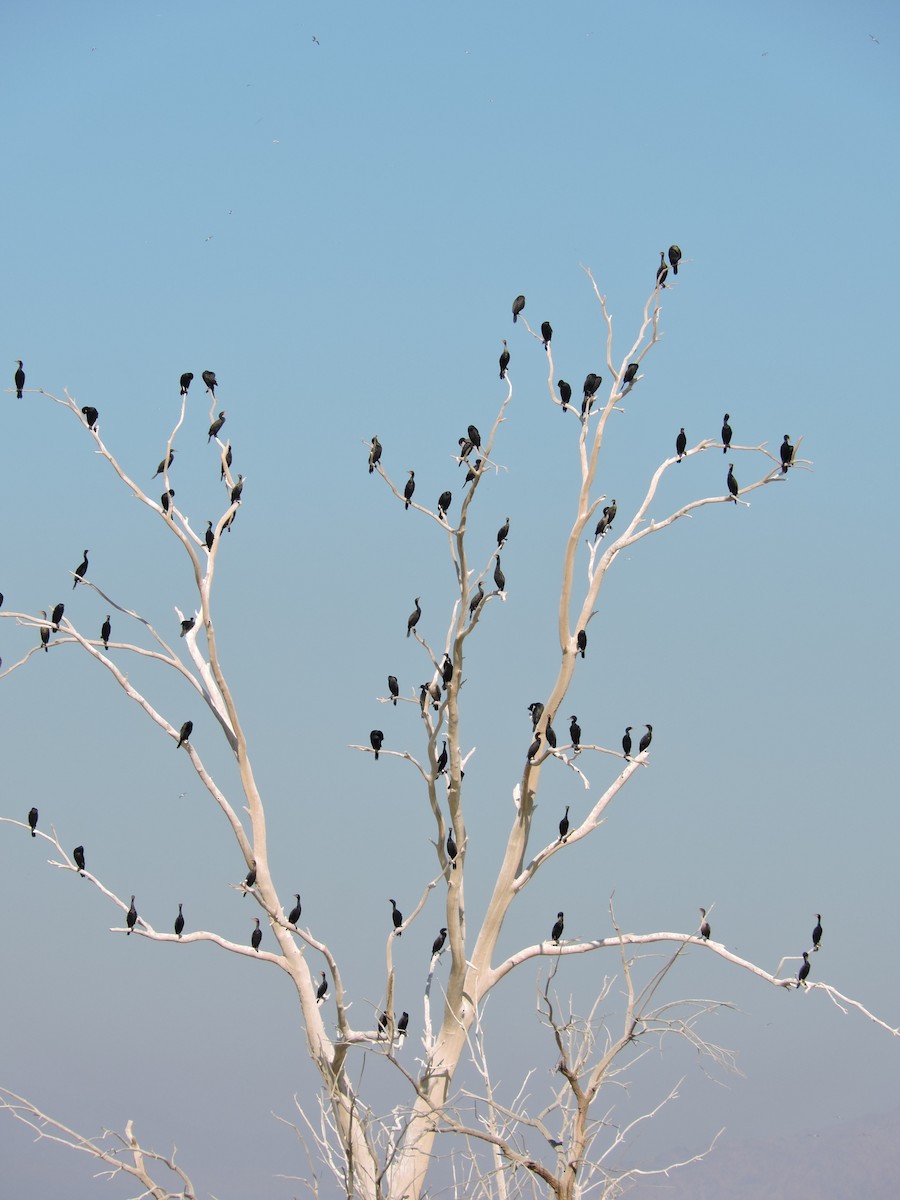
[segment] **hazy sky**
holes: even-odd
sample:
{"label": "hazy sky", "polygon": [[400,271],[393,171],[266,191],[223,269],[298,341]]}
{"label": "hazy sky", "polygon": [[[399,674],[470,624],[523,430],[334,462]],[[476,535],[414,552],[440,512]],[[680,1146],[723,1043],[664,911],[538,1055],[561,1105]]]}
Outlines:
{"label": "hazy sky", "polygon": [[[3,99],[5,269],[0,331],[9,384],[22,357],[28,385],[99,408],[103,439],[147,488],[178,414],[178,375],[196,373],[170,484],[196,530],[225,510],[199,372],[215,369],[245,500],[219,559],[215,606],[219,640],[267,805],[273,874],[285,900],[301,891],[305,918],[341,959],[359,1027],[381,1003],[390,895],[409,912],[436,871],[431,818],[408,765],[348,750],[379,726],[390,746],[424,753],[415,707],[380,707],[390,672],[409,696],[427,674],[421,649],[403,636],[414,596],[422,596],[422,633],[442,645],[454,586],[444,535],[366,473],[366,444],[377,432],[393,479],[413,468],[423,504],[463,485],[451,453],[469,421],[489,428],[505,395],[496,360],[507,337],[514,397],[494,453],[505,469],[482,486],[469,518],[472,548],[486,560],[507,514],[507,604],[492,603],[468,649],[463,742],[478,748],[467,770],[469,927],[474,932],[512,816],[511,796],[531,734],[526,705],[545,696],[559,663],[554,599],[577,490],[576,426],[549,403],[543,350],[509,314],[520,291],[532,326],[552,320],[556,368],[577,390],[588,370],[605,375],[605,326],[581,263],[591,267],[613,313],[618,362],[634,340],[662,247],[679,242],[684,266],[662,302],[661,339],[625,412],[611,423],[600,487],[626,516],[684,424],[691,444],[717,434],[727,410],[739,444],[799,440],[815,468],[753,495],[750,509],[716,505],[632,550],[609,576],[565,713],[578,713],[585,739],[615,747],[626,724],[654,723],[652,767],[623,792],[598,834],[552,861],[503,928],[501,953],[546,937],[560,907],[572,937],[610,933],[609,894],[625,930],[693,930],[700,903],[713,910],[714,937],[768,969],[805,948],[818,910],[826,931],[812,974],[900,1024],[892,925],[897,905],[897,766],[886,731],[895,725],[897,565],[894,499],[898,17],[893,3],[678,3],[311,4],[284,1],[136,4],[8,4]],[[109,934],[118,916],[90,884],[47,866],[47,845],[2,824],[4,1011],[0,1080],[89,1134],[134,1118],[140,1136],[162,1151],[173,1145],[204,1197],[298,1196],[306,1162],[291,1132],[272,1118],[315,1096],[287,978],[207,946],[173,947]],[[22,820],[31,804],[109,885],[165,929],[182,901],[189,926],[247,940],[255,905],[228,889],[245,871],[230,834],[172,743],[70,646],[0,680],[5,739],[0,814]],[[817,1129],[900,1107],[896,1042],[819,994],[777,993],[698,950],[686,957],[671,993],[735,1001],[708,1032],[737,1051],[743,1076],[706,1077],[695,1058],[671,1052],[643,1063],[643,1096],[686,1076],[680,1100],[637,1148],[698,1147],[722,1124],[731,1138]],[[43,396],[7,394],[0,585],[5,610],[34,613],[59,601],[86,636],[97,636],[108,607],[69,576],[88,546],[93,582],[176,638],[175,607],[194,608],[189,571],[160,521],[128,498],[77,422]],[[0,1118],[4,1175],[18,1196],[97,1196],[94,1166]],[[556,1059],[533,1019],[534,970],[494,995],[497,1076],[512,1088],[532,1045],[540,1095]],[[236,802],[234,768],[188,689],[121,656],[174,725],[192,717],[198,745]],[[429,946],[443,920],[438,891],[396,952],[399,1003],[418,1032]],[[712,450],[670,471],[652,515],[724,489],[728,458]],[[549,839],[566,803],[584,815],[590,797],[563,772],[545,780],[536,836]],[[593,956],[562,968],[558,989],[582,1011],[613,961]],[[0,625],[4,669],[34,640],[8,620]],[[594,796],[619,768],[611,759],[591,767]],[[734,460],[742,484],[758,473],[748,457]]]}

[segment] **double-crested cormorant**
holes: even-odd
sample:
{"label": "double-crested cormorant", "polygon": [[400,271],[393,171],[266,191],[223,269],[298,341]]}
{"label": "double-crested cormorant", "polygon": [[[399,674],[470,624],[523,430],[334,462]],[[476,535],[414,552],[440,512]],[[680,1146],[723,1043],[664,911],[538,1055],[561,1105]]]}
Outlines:
{"label": "double-crested cormorant", "polygon": [[191,720],[187,720],[182,725],[179,732],[179,736],[176,748],[181,748],[181,746],[188,742],[193,729],[193,723]]}
{"label": "double-crested cormorant", "polygon": [[174,922],[174,931],[177,937],[181,939],[185,923],[182,911],[182,902],[179,902],[178,907],[178,913]]}
{"label": "double-crested cormorant", "polygon": [[639,363],[633,362],[627,365],[622,378],[622,383],[625,385],[629,385],[633,384],[639,369]]}
{"label": "double-crested cormorant", "polygon": [[74,572],[73,591],[75,586],[83,580],[88,568],[88,550],[84,550],[83,555],[83,559]]}
{"label": "double-crested cormorant", "polygon": [[721,433],[723,445],[723,455],[729,449],[732,438],[732,429],[729,423],[730,415],[726,413],[723,419],[723,424]]}
{"label": "double-crested cormorant", "polygon": [[397,1032],[399,1037],[403,1037],[407,1035],[409,1018],[409,1014],[404,1010],[397,1022]]}
{"label": "double-crested cormorant", "polygon": [[802,956],[803,958],[803,962],[798,972],[798,987],[804,984],[810,972],[811,965],[809,961],[809,953],[805,950]]}
{"label": "double-crested cormorant", "polygon": [[472,598],[469,605],[469,611],[470,619],[472,618],[479,607],[484,597],[484,588],[483,581],[479,581],[478,589]]}
{"label": "double-crested cormorant", "polygon": [[503,524],[497,532],[497,546],[501,548],[508,535],[510,521],[508,516]]}
{"label": "double-crested cormorant", "polygon": [[473,447],[477,449],[481,449],[481,436],[479,430],[473,424],[469,424],[467,428],[467,435]]}
{"label": "double-crested cormorant", "polygon": [[577,721],[577,716],[573,715],[570,719],[570,725],[569,729],[572,746],[575,751],[580,749],[581,728]]}
{"label": "double-crested cormorant", "polygon": [[514,299],[512,306],[513,323],[516,323],[518,315],[523,311],[526,303],[525,296],[521,294]]}
{"label": "double-crested cormorant", "polygon": [[421,610],[419,602],[420,597],[415,597],[415,610],[409,615],[407,625],[407,637],[409,637],[411,632],[417,624],[421,616]]}
{"label": "double-crested cormorant", "polygon": [[389,1020],[388,1012],[384,1010],[377,1019],[378,1037],[381,1038],[384,1034],[387,1028]]}
{"label": "double-crested cormorant", "polygon": [[571,400],[572,390],[571,385],[563,379],[556,381],[560,394],[562,411],[566,411]]}
{"label": "double-crested cormorant", "polygon": [[446,927],[441,927],[439,934],[435,939],[432,946],[432,956],[437,955],[443,948],[446,941],[447,931]]}
{"label": "double-crested cormorant", "polygon": [[437,774],[439,775],[445,772],[448,762],[448,751],[446,738],[445,740],[444,738],[442,750],[437,761]]}
{"label": "double-crested cormorant", "polygon": [[186,396],[188,392],[191,383],[194,377],[193,372],[185,372],[180,377],[180,392],[181,396]]}
{"label": "double-crested cormorant", "polygon": [[402,914],[398,908],[394,899],[388,899],[392,906],[392,918],[394,930],[399,938],[402,934],[401,928],[403,921]]}
{"label": "double-crested cormorant", "polygon": [[669,262],[676,277],[678,273],[678,265],[682,257],[682,252],[680,248],[677,244],[674,244],[669,247],[668,254]]}
{"label": "double-crested cormorant", "polygon": [[685,453],[687,440],[684,427],[681,427],[679,433],[676,438],[676,451],[678,458],[678,462],[680,462]]}
{"label": "double-crested cormorant", "polygon": [[85,857],[83,844],[74,848],[73,853],[73,858],[81,876],[84,877],[85,867]]}
{"label": "double-crested cormorant", "polygon": [[300,895],[295,893],[296,903],[288,915],[288,924],[297,926],[296,925],[302,913],[302,907],[300,899]]}
{"label": "double-crested cormorant", "polygon": [[549,321],[543,321],[541,325],[541,334],[545,351],[547,350],[552,337],[553,332],[552,327]]}
{"label": "double-crested cormorant", "polygon": [[161,507],[164,515],[168,515],[171,506],[171,502],[175,495],[175,490],[171,488],[161,495],[160,500]]}
{"label": "double-crested cormorant", "polygon": [[134,901],[136,896],[132,895],[131,900],[130,907],[126,915],[126,923],[128,927],[127,934],[130,935],[137,921],[138,916]]}
{"label": "double-crested cormorant", "polygon": [[368,469],[370,474],[374,472],[375,467],[382,455],[382,446],[376,434],[372,439],[368,461]]}
{"label": "double-crested cormorant", "polygon": [[159,464],[152,478],[154,478],[161,474],[164,474],[172,464],[176,452],[174,448],[170,448],[167,455]]}
{"label": "double-crested cormorant", "polygon": [[209,392],[214,396],[217,383],[215,372],[208,370],[204,370],[202,373],[202,378]]}
{"label": "double-crested cormorant", "polygon": [[184,619],[180,622],[181,630],[179,637],[183,639],[188,632],[194,628],[196,618],[192,616],[192,617]]}
{"label": "double-crested cormorant", "polygon": [[587,642],[586,631],[583,629],[578,629],[576,636],[576,650],[584,659]]}
{"label": "double-crested cormorant", "polygon": [[625,759],[628,760],[630,758],[632,746],[631,729],[634,727],[628,726],[625,730],[622,740],[622,745]]}
{"label": "double-crested cormorant", "polygon": [[607,531],[611,526],[617,513],[617,502],[614,498],[610,505],[604,507],[601,518],[595,530],[595,538],[604,536]]}
{"label": "double-crested cormorant", "polygon": [[101,638],[105,649],[108,649],[108,644],[111,633],[111,616],[109,613],[101,626]]}
{"label": "double-crested cormorant", "polygon": [[22,360],[16,360],[17,364],[17,369],[14,376],[17,398],[22,400],[25,381],[25,375]]}
{"label": "double-crested cormorant", "polygon": [[[48,646],[50,635],[50,625],[45,623],[40,626],[40,638],[42,646],[45,652],[48,652]],[[40,615],[46,623],[47,617],[46,610],[40,610]]]}
{"label": "double-crested cormorant", "polygon": [[215,534],[213,528],[213,524],[211,520],[208,520],[207,525],[207,529],[204,536],[205,544],[208,551],[211,551],[215,540]]}
{"label": "double-crested cormorant", "polygon": [[665,251],[660,251],[661,263],[656,272],[657,288],[665,288],[666,284],[665,281],[668,274],[668,267],[665,261]]}
{"label": "double-crested cormorant", "polygon": [[81,410],[83,416],[84,416],[86,423],[91,430],[95,430],[99,417],[98,411],[95,407],[89,406],[85,406]]}
{"label": "double-crested cormorant", "polygon": [[449,655],[445,651],[444,659],[440,668],[443,683],[446,687],[450,684],[453,674],[453,664]]}
{"label": "double-crested cormorant", "polygon": [[816,913],[817,923],[812,932],[812,936],[813,950],[818,952],[823,932],[821,921],[821,914]]}
{"label": "double-crested cormorant", "polygon": [[62,618],[64,611],[64,604],[61,602],[56,604],[52,611],[51,618],[54,631],[58,631],[59,627],[59,623]]}
{"label": "double-crested cormorant", "polygon": [[251,935],[251,947],[258,953],[262,938],[262,932],[260,926],[260,921],[258,917],[254,917],[255,927]]}
{"label": "double-crested cormorant", "polygon": [[785,434],[783,442],[780,448],[780,455],[782,466],[782,473],[786,473],[792,462],[794,452],[794,448],[790,443],[788,434]]}
{"label": "double-crested cormorant", "polygon": [[602,377],[592,372],[588,374],[584,382],[583,389],[583,400],[581,414],[583,418],[590,410],[597,391],[602,383]]}
{"label": "double-crested cormorant", "polygon": [[232,504],[239,503],[240,501],[243,488],[243,476],[239,473],[237,482],[231,490],[230,499]]}
{"label": "double-crested cormorant", "polygon": [[466,460],[473,447],[471,440],[466,437],[460,437],[458,440],[458,444],[460,448],[458,458],[458,467],[461,465],[462,461]]}
{"label": "double-crested cormorant", "polygon": [[729,469],[727,477],[727,484],[730,495],[735,504],[737,504],[737,497],[739,493],[739,486],[733,472],[733,464],[729,464]]}
{"label": "double-crested cormorant", "polygon": [[503,338],[503,346],[504,348],[499,358],[500,374],[502,380],[505,376],[510,360],[510,354],[508,349],[506,340]]}
{"label": "double-crested cormorant", "polygon": [[379,755],[383,742],[384,735],[382,731],[378,729],[373,729],[370,733],[370,742],[374,752],[374,757],[377,762]]}
{"label": "double-crested cormorant", "polygon": [[641,738],[639,744],[639,752],[642,753],[649,749],[652,739],[652,733],[653,729],[652,725],[647,724],[645,733]]}
{"label": "double-crested cormorant", "polygon": [[564,913],[560,910],[557,915],[557,920],[552,928],[551,938],[554,944],[559,944],[564,928]]}
{"label": "double-crested cormorant", "polygon": [[252,864],[244,881],[244,886],[243,897],[246,897],[247,893],[254,887],[257,877],[257,871],[255,861]]}
{"label": "double-crested cormorant", "polygon": [[224,453],[224,460],[221,464],[220,471],[220,481],[224,480],[226,468],[230,469],[233,459],[233,454],[230,440],[226,445]]}
{"label": "double-crested cormorant", "polygon": [[541,734],[537,733],[527,752],[527,758],[531,763],[534,759],[540,751],[541,745]]}
{"label": "double-crested cormorant", "polygon": [[439,495],[437,507],[439,519],[443,520],[452,501],[452,494],[449,490],[445,490]]}
{"label": "double-crested cormorant", "polygon": [[408,510],[409,505],[415,490],[415,481],[413,469],[408,471],[410,477],[404,488],[405,510]]}
{"label": "double-crested cormorant", "polygon": [[709,923],[706,919],[706,909],[700,906],[699,911],[701,915],[701,922],[699,928],[700,937],[705,940],[709,940],[711,933],[711,928]]}
{"label": "double-crested cormorant", "polygon": [[570,806],[566,805],[564,817],[559,821],[559,839],[561,843],[566,841],[569,828],[569,824],[568,815]]}
{"label": "double-crested cormorant", "polygon": [[317,987],[316,996],[317,1003],[319,1003],[326,997],[328,988],[327,979],[324,969],[321,973],[321,981]]}
{"label": "double-crested cormorant", "polygon": [[35,829],[37,825],[39,815],[38,808],[33,806],[29,811],[28,816],[28,822],[31,832],[32,838],[36,837]]}
{"label": "double-crested cormorant", "polygon": [[496,562],[493,578],[498,591],[503,592],[505,589],[506,578],[501,568],[499,553],[495,554]]}
{"label": "double-crested cormorant", "polygon": [[217,436],[222,426],[225,422],[226,416],[226,410],[221,410],[219,413],[217,418],[211,424],[208,431],[208,445],[212,438]]}
{"label": "double-crested cormorant", "polygon": [[399,693],[399,687],[397,677],[393,675],[388,675],[388,687],[392,700],[393,705],[396,706]]}
{"label": "double-crested cormorant", "polygon": [[476,479],[481,467],[483,461],[482,458],[477,458],[473,467],[468,470],[464,483],[468,483]]}
{"label": "double-crested cormorant", "polygon": [[457,846],[453,834],[452,826],[448,833],[446,845],[447,856],[453,869],[456,869]]}
{"label": "double-crested cormorant", "polygon": [[533,702],[528,706],[528,710],[531,715],[533,729],[535,729],[544,711],[544,704],[540,702]]}

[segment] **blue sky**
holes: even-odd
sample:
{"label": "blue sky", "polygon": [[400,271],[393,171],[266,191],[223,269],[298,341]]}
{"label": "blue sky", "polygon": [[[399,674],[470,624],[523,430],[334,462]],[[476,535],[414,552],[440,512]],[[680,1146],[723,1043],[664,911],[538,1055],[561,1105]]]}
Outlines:
{"label": "blue sky", "polygon": [[[715,905],[714,935],[769,968],[805,947],[817,910],[827,931],[813,971],[893,1022],[900,1020],[890,934],[896,904],[897,770],[890,748],[897,664],[893,321],[897,192],[898,14],[890,3],[727,6],[611,3],[372,6],[275,2],[135,5],[10,5],[4,19],[5,269],[0,325],[9,378],[22,357],[28,384],[99,408],[104,440],[147,486],[177,415],[179,374],[197,374],[172,485],[197,529],[223,510],[198,373],[214,368],[246,499],[218,569],[217,627],[267,800],[274,872],[285,897],[299,888],[312,926],[339,954],[361,1010],[380,1001],[389,894],[411,909],[432,869],[429,820],[408,769],[347,750],[379,725],[393,745],[418,746],[415,716],[378,707],[390,671],[407,693],[421,681],[422,655],[403,635],[414,595],[422,595],[424,633],[442,640],[453,579],[442,538],[367,476],[365,443],[377,432],[394,479],[414,468],[423,503],[462,482],[450,455],[468,421],[488,428],[504,396],[495,364],[507,337],[515,396],[496,448],[506,471],[481,490],[471,540],[485,557],[506,514],[513,527],[503,558],[510,598],[487,613],[471,651],[466,741],[479,747],[471,768],[470,927],[479,912],[511,818],[510,795],[530,733],[526,705],[545,694],[558,662],[553,602],[575,491],[574,427],[548,404],[543,350],[509,320],[512,297],[525,292],[531,326],[552,319],[556,366],[577,387],[589,369],[605,374],[601,313],[579,264],[591,266],[614,314],[617,358],[631,345],[663,245],[680,243],[685,265],[663,303],[663,334],[625,416],[611,425],[602,487],[626,512],[684,424],[692,442],[718,433],[725,410],[743,443],[801,438],[815,469],[754,495],[751,509],[712,508],[634,550],[610,575],[570,701],[587,737],[615,746],[625,724],[655,724],[653,767],[620,798],[603,830],[535,883],[504,931],[504,950],[537,939],[562,907],[573,935],[607,932],[609,894],[626,929],[691,929],[698,904]],[[43,850],[4,825],[6,1027],[1,1080],[89,1131],[133,1118],[159,1149],[175,1141],[198,1186],[217,1195],[296,1193],[271,1175],[304,1171],[292,1139],[270,1117],[312,1090],[283,980],[204,947],[180,950],[110,936],[111,911],[89,886],[46,867]],[[120,894],[132,893],[160,928],[182,900],[190,925],[249,937],[252,912],[229,888],[242,862],[180,755],[69,649],[2,680],[4,815],[23,818],[31,802]],[[173,542],[118,489],[76,422],[39,396],[6,396],[1,585],[6,610],[36,612],[63,598],[80,629],[97,632],[107,609],[68,583],[86,545],[98,585],[169,629],[192,596]],[[721,1018],[714,1036],[738,1050],[745,1077],[714,1086],[690,1063],[683,1101],[657,1136],[676,1145],[719,1123],[737,1137],[807,1130],[898,1108],[894,1043],[817,995],[774,994],[693,953],[678,992],[733,998],[742,1012]],[[93,1196],[92,1171],[0,1121],[2,1155],[22,1194]],[[722,454],[705,453],[666,480],[659,510],[725,488]],[[440,908],[404,937],[399,983],[414,1015]],[[141,673],[170,718],[192,716],[227,787],[234,777],[192,701],[166,678]],[[496,996],[518,1038],[534,1038],[531,980]],[[547,829],[586,797],[561,780],[541,799]],[[587,989],[603,967],[594,958],[572,968],[567,987]],[[4,622],[0,656],[13,662],[23,634]],[[515,1046],[497,1046],[503,1077],[519,1069]]]}

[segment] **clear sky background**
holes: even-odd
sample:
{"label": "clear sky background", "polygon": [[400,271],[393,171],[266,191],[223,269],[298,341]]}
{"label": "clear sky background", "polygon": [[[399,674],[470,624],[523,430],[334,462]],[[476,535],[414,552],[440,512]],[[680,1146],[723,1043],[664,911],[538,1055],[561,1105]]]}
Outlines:
{"label": "clear sky background", "polygon": [[[426,674],[421,650],[402,636],[414,595],[422,596],[422,633],[442,645],[453,582],[444,537],[366,473],[366,443],[377,432],[394,479],[413,467],[424,504],[463,482],[450,454],[469,421],[489,428],[505,393],[496,369],[502,338],[509,338],[514,399],[495,451],[508,471],[485,483],[471,515],[472,545],[486,559],[508,514],[507,605],[491,604],[469,646],[463,741],[478,748],[467,771],[469,930],[474,930],[512,817],[511,796],[531,734],[526,704],[545,695],[558,665],[554,598],[577,486],[576,426],[549,403],[543,349],[509,318],[512,297],[523,291],[532,327],[551,319],[557,372],[575,385],[604,363],[604,326],[580,262],[592,267],[614,315],[616,361],[631,346],[663,246],[680,243],[685,265],[662,303],[662,339],[610,437],[600,486],[626,516],[683,424],[691,443],[716,435],[728,410],[738,444],[800,439],[815,468],[753,495],[751,509],[716,506],[636,548],[610,574],[565,713],[578,712],[585,739],[615,747],[626,724],[654,723],[652,766],[621,795],[601,832],[550,864],[503,929],[503,952],[545,937],[560,907],[572,937],[609,934],[608,896],[625,930],[695,929],[698,904],[713,908],[713,936],[769,969],[805,948],[818,910],[826,929],[813,974],[900,1024],[894,928],[897,901],[896,628],[898,573],[895,523],[898,15],[893,3],[681,3],[311,4],[285,1],[139,4],[9,4],[4,16],[5,286],[0,297],[0,362],[24,359],[28,384],[99,408],[103,440],[147,487],[178,413],[178,375],[196,373],[171,484],[197,530],[224,510],[199,372],[215,369],[245,500],[218,564],[216,627],[267,804],[273,874],[285,900],[299,889],[311,927],[340,957],[359,1025],[381,1003],[390,894],[409,912],[435,871],[430,815],[408,767],[348,750],[379,725],[389,745],[423,753],[415,709],[378,706],[390,671],[409,695]],[[286,978],[207,946],[178,948],[109,934],[118,916],[89,884],[46,866],[46,847],[1,824],[4,989],[0,1080],[87,1133],[135,1119],[139,1134],[162,1151],[175,1142],[202,1195],[293,1197],[307,1166],[291,1133],[271,1118],[316,1095]],[[71,646],[1,680],[3,815],[23,819],[31,804],[111,887],[165,929],[182,900],[189,926],[247,939],[255,907],[232,891],[244,863],[182,754]],[[707,1077],[693,1058],[672,1052],[643,1065],[645,1098],[686,1073],[681,1099],[638,1148],[699,1147],[723,1124],[730,1139],[808,1132],[900,1108],[897,1042],[819,995],[776,992],[692,950],[671,992],[733,1000],[740,1010],[712,1021],[711,1037],[737,1050],[744,1077]],[[185,561],[159,521],[126,497],[79,424],[40,395],[6,395],[1,582],[5,609],[35,613],[61,599],[81,631],[96,637],[107,607],[69,580],[85,546],[96,584],[176,636],[175,607],[194,605]],[[4,1175],[12,1193],[82,1200],[98,1194],[92,1164],[45,1145],[0,1119]],[[512,1088],[532,1045],[541,1088],[556,1058],[533,1021],[533,972],[495,994],[497,1076]],[[191,716],[199,748],[235,797],[234,773],[194,698],[159,672],[128,665],[175,725]],[[437,893],[397,951],[398,1002],[418,1028],[429,945],[443,920]],[[711,450],[669,473],[652,515],[723,489],[728,459]],[[589,798],[562,772],[545,772],[538,837],[550,838],[566,802],[583,815]],[[564,963],[558,985],[582,1009],[609,959]],[[33,635],[0,624],[3,666],[14,662]],[[606,759],[590,768],[595,795],[618,768]],[[737,457],[742,484],[758,469]]]}

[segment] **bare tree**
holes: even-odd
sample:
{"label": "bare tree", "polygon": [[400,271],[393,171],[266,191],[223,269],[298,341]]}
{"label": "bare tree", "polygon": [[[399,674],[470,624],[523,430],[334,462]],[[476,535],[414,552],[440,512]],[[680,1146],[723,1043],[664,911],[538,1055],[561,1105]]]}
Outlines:
{"label": "bare tree", "polygon": [[[333,1175],[344,1194],[374,1200],[420,1197],[448,1139],[460,1148],[447,1157],[446,1175],[473,1195],[615,1196],[639,1168],[620,1165],[634,1122],[614,1129],[600,1105],[625,1070],[633,1071],[654,1040],[675,1034],[727,1067],[728,1053],[704,1040],[699,1028],[713,1001],[671,998],[660,990],[690,945],[711,953],[774,988],[799,987],[794,965],[773,974],[727,950],[702,919],[688,931],[616,932],[609,937],[566,939],[563,912],[545,939],[498,958],[498,941],[507,915],[548,862],[599,831],[611,805],[637,774],[651,768],[652,725],[619,748],[583,741],[576,717],[561,719],[576,671],[590,669],[597,652],[591,636],[602,584],[625,550],[716,505],[750,507],[749,496],[809,466],[791,446],[789,457],[762,441],[736,445],[711,433],[691,446],[684,437],[650,475],[641,503],[629,514],[597,489],[607,427],[627,406],[659,337],[663,275],[644,307],[636,337],[624,353],[614,351],[612,317],[592,276],[587,272],[605,323],[607,388],[601,400],[599,376],[588,376],[580,402],[556,382],[551,331],[533,332],[520,308],[522,334],[543,342],[547,361],[547,403],[561,408],[574,433],[575,469],[556,620],[560,656],[556,676],[523,731],[521,769],[512,786],[513,814],[482,923],[469,929],[465,889],[470,846],[464,770],[475,748],[464,744],[460,722],[466,659],[477,652],[479,626],[488,607],[506,600],[506,582],[501,560],[511,524],[508,519],[488,553],[470,547],[469,527],[483,479],[500,468],[500,434],[514,395],[507,348],[500,365],[506,394],[489,431],[461,427],[455,459],[467,472],[456,514],[448,491],[431,510],[409,480],[391,475],[378,438],[367,439],[360,460],[387,488],[386,500],[412,509],[445,542],[457,585],[446,606],[443,639],[432,643],[420,632],[421,597],[417,597],[405,633],[421,647],[423,684],[411,694],[401,694],[394,679],[381,703],[417,705],[421,731],[418,748],[393,748],[377,728],[354,752],[401,760],[412,769],[433,819],[435,860],[417,904],[404,914],[392,899],[393,927],[387,937],[383,1012],[368,1029],[356,1026],[337,955],[296,915],[270,870],[267,820],[239,710],[221,661],[215,623],[214,584],[223,540],[252,494],[252,480],[231,473],[231,444],[221,440],[214,387],[210,387],[210,436],[218,445],[222,499],[218,519],[197,530],[168,483],[188,400],[186,387],[159,468],[163,490],[159,503],[129,476],[104,442],[95,409],[40,391],[82,425],[82,433],[150,518],[164,522],[196,590],[193,612],[176,610],[181,637],[170,640],[129,602],[108,594],[85,560],[73,573],[73,586],[92,590],[110,613],[98,639],[78,628],[62,613],[0,612],[32,642],[0,674],[8,685],[42,653],[75,651],[99,668],[183,751],[242,854],[247,875],[234,891],[254,897],[258,920],[269,927],[277,949],[262,949],[259,937],[240,945],[211,930],[162,932],[126,897],[115,894],[95,868],[64,851],[57,835],[11,817],[4,820],[48,841],[57,869],[84,876],[122,915],[112,932],[160,942],[211,943],[235,955],[279,968],[294,994],[308,1054],[322,1081],[319,1115],[306,1104],[297,1126],[310,1154],[309,1188],[318,1195],[320,1172]],[[525,1082],[515,1096],[501,1098],[490,1079],[486,1038],[490,997],[498,984],[513,974],[530,987],[526,965],[534,959],[549,968],[538,998],[538,1017],[556,1052],[558,1082],[532,1112]],[[129,1123],[113,1147],[77,1134],[17,1095],[6,1093],[2,1106],[45,1136],[53,1136],[142,1181],[147,1196],[193,1196],[192,1184],[174,1161],[141,1148]],[[423,1034],[414,1068],[400,1058],[407,1022],[395,1009],[394,951],[435,890],[442,896],[444,944],[436,944],[423,998]],[[239,802],[214,778],[186,713],[168,714],[127,668],[128,660],[150,660],[174,673],[212,717],[238,768]],[[652,517],[663,477],[685,459],[730,449],[720,490]],[[546,775],[568,771],[592,797],[587,813],[542,845],[534,823],[537,798]],[[599,952],[615,963],[581,1017],[550,990],[561,961]],[[399,1097],[384,1116],[361,1094],[359,1055],[386,1059],[393,1071]],[[806,981],[844,1007],[851,1006],[895,1035],[898,1031],[820,982]],[[435,996],[435,964],[449,959],[449,976]],[[175,1192],[152,1178],[156,1166],[177,1177]],[[613,979],[623,999],[619,1016],[612,1020]],[[649,1120],[676,1092],[670,1089],[640,1120]],[[664,962],[644,957],[647,947],[668,948]]]}

